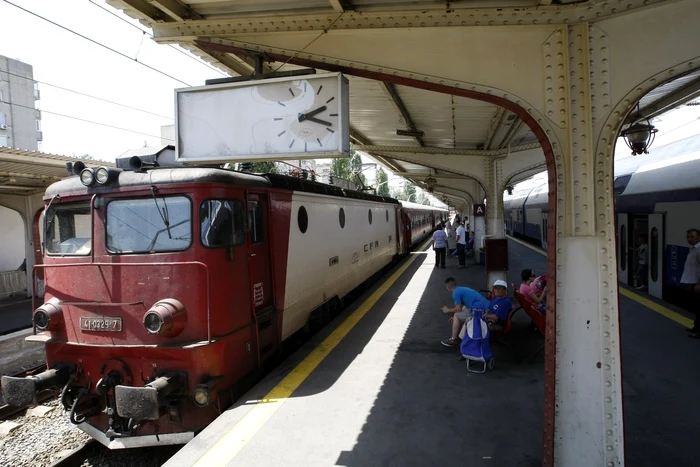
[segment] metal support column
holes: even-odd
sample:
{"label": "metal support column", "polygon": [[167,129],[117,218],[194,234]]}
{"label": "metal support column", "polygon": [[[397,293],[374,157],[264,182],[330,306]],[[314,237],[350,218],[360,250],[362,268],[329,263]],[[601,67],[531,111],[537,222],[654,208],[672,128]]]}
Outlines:
{"label": "metal support column", "polygon": [[556,314],[554,324],[548,319],[548,333],[556,333],[556,354],[548,347],[546,368],[551,369],[551,358],[555,363],[555,404],[546,408],[545,418],[552,413],[554,417],[553,465],[585,465],[618,466],[624,464],[623,425],[618,303],[608,298],[612,289],[617,289],[614,252],[608,252],[608,231],[596,232],[596,217],[613,219],[612,190],[606,190],[604,195],[609,200],[602,211],[596,212],[594,140],[592,118],[596,103],[591,93],[591,75],[597,68],[606,66],[606,61],[589,55],[589,24],[583,23],[561,28],[543,44],[546,72],[548,118],[561,136],[561,149],[566,163],[557,165],[557,228],[556,245]]}

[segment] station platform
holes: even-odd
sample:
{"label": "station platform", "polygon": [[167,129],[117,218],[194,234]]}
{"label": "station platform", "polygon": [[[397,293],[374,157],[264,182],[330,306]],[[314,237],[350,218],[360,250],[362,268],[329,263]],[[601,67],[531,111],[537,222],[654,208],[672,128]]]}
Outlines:
{"label": "station platform", "polygon": [[[456,259],[449,260],[447,269],[435,269],[432,251],[415,252],[406,261],[265,378],[165,464],[169,467],[182,466],[388,466],[464,465],[477,466],[533,466],[542,465],[542,438],[544,354],[528,359],[544,342],[524,313],[515,313],[513,331],[501,339],[510,345],[491,344],[497,367],[483,375],[468,373],[456,350],[441,346],[440,340],[450,336],[448,317],[441,312],[441,305],[452,305],[443,281],[451,275],[461,284],[477,289],[483,288],[484,267],[473,264],[464,269],[456,269]],[[686,338],[680,323],[689,316],[656,304],[670,313],[666,316],[630,298],[621,297],[627,466],[695,465],[694,444],[700,433],[694,414],[700,413],[697,391],[700,381],[700,341]],[[519,271],[527,267],[544,273],[546,257],[531,247],[509,240],[510,266],[509,282],[519,283]]]}

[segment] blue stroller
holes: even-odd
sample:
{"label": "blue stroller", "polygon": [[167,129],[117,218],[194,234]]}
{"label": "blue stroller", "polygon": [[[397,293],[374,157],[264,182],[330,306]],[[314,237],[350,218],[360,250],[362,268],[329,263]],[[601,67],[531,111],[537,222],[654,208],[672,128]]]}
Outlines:
{"label": "blue stroller", "polygon": [[[493,369],[495,365],[495,361],[490,348],[488,323],[481,318],[484,313],[483,307],[479,301],[474,301],[471,308],[472,318],[465,322],[465,332],[460,347],[461,354],[467,361],[467,367],[468,371],[476,373],[484,373],[487,369]],[[473,365],[474,361],[482,365]]]}

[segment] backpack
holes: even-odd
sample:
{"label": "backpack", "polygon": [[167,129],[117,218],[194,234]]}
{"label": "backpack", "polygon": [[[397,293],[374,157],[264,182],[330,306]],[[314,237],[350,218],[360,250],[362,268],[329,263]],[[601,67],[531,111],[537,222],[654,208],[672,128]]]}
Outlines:
{"label": "backpack", "polygon": [[[487,368],[493,369],[495,362],[490,348],[488,324],[482,318],[484,312],[483,305],[476,299],[472,304],[471,308],[472,318],[466,321],[463,329],[464,335],[460,347],[461,355],[466,358],[468,371],[478,373],[484,373]],[[473,362],[481,363],[481,365],[473,365]]]}

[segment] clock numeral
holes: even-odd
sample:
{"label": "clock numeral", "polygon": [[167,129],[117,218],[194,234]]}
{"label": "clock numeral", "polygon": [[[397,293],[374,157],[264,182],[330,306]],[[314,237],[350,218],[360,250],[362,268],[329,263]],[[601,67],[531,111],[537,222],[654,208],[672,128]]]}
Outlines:
{"label": "clock numeral", "polygon": [[286,134],[286,130],[284,130],[278,134],[278,137],[282,136],[285,132]]}
{"label": "clock numeral", "polygon": [[317,91],[316,96],[317,94],[318,96],[321,91],[323,87],[323,85],[321,85]]}
{"label": "clock numeral", "polygon": [[290,88],[289,87],[289,91],[292,96],[295,97],[295,96],[292,89]]}
{"label": "clock numeral", "polygon": [[293,148],[292,147],[295,141],[295,140],[296,139],[292,140],[289,146],[289,148]]}
{"label": "clock numeral", "polygon": [[277,103],[282,106],[286,107],[287,106],[283,103],[278,101]]}
{"label": "clock numeral", "polygon": [[339,115],[336,113],[332,113],[334,114],[329,114],[329,116],[336,117]]}
{"label": "clock numeral", "polygon": [[326,128],[327,130],[328,131],[332,133],[334,133],[334,130],[330,129],[331,128]]}
{"label": "clock numeral", "polygon": [[318,144],[322,147],[323,146],[319,138],[317,138],[317,140]]}
{"label": "clock numeral", "polygon": [[307,152],[307,142],[305,142],[304,145],[304,151]]}
{"label": "clock numeral", "polygon": [[304,92],[306,92],[307,88],[307,81],[304,81]]}
{"label": "clock numeral", "polygon": [[331,97],[330,99],[325,102],[328,103],[329,103],[335,99],[335,97]]}
{"label": "clock numeral", "polygon": [[283,120],[283,118],[274,118],[275,121],[279,121]]}

